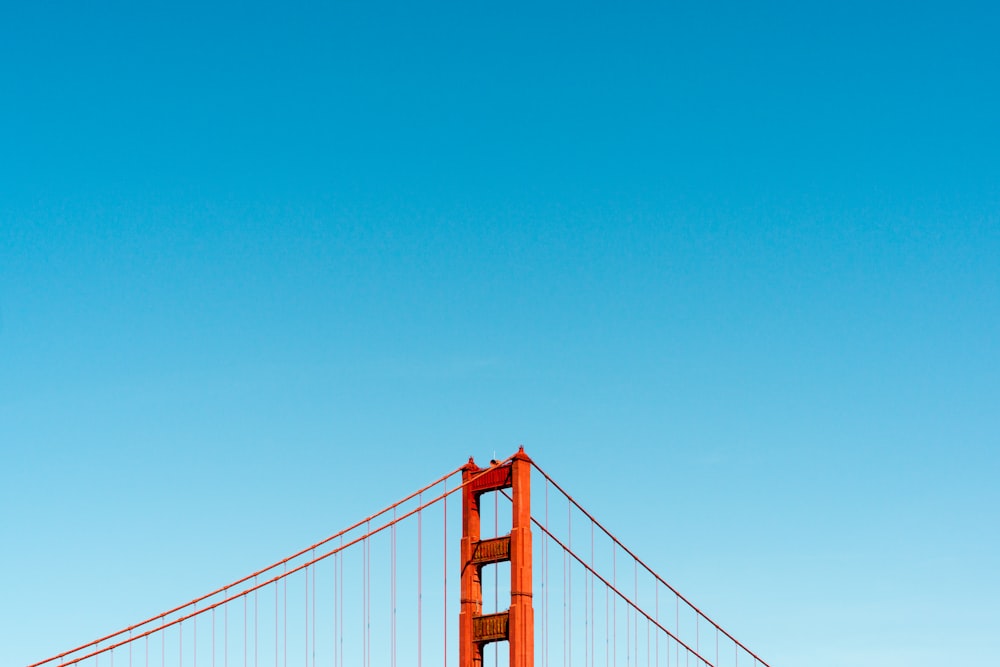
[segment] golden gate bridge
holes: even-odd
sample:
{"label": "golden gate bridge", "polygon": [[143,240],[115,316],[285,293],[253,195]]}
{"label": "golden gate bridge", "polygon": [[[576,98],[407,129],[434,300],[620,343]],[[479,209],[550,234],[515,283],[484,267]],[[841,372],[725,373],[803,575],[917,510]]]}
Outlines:
{"label": "golden gate bridge", "polygon": [[480,468],[473,459],[378,512],[294,554],[195,599],[27,667],[296,667],[384,667],[436,665],[460,667],[740,667],[770,666],[650,568],[520,449],[513,456]]}

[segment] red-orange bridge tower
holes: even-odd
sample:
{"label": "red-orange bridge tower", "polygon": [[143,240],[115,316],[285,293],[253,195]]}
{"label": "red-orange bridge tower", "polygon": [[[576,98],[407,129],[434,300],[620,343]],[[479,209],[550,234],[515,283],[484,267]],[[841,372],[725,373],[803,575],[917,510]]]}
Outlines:
{"label": "red-orange bridge tower", "polygon": [[[534,615],[532,603],[532,549],[530,495],[531,460],[521,449],[505,464],[492,463],[490,468],[480,470],[471,457],[463,470],[463,484],[461,559],[461,602],[459,622],[459,667],[482,667],[484,645],[505,640],[509,643],[510,667],[532,667],[534,655]],[[512,506],[512,524],[509,535],[480,540],[480,500],[484,494],[503,490],[511,488]],[[484,567],[510,561],[510,605],[507,611],[486,615],[482,614],[482,573]]]}

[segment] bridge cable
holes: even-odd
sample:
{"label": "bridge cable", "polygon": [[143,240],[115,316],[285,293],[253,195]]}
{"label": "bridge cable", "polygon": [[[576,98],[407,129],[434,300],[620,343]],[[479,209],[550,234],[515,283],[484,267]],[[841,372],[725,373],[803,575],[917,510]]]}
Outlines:
{"label": "bridge cable", "polygon": [[[313,570],[313,648],[312,652],[313,656],[313,667],[316,667],[316,573],[319,569],[314,567]],[[315,561],[316,555],[316,551],[314,548],[310,555]]]}
{"label": "bridge cable", "polygon": [[305,614],[304,635],[304,667],[309,667],[309,574],[310,568],[308,567],[303,570],[305,581],[305,587],[304,610]]}
{"label": "bridge cable", "polygon": [[[27,667],[37,667],[92,647],[96,648],[102,643],[154,622],[158,619],[165,622],[165,618],[188,608],[195,604],[227,592],[231,588],[247,582],[259,575],[266,573],[301,556],[334,540],[340,538],[365,524],[408,502],[423,492],[441,484],[462,470],[463,465],[442,476],[400,500],[342,530],[279,561],[192,600],[122,629],[30,665]],[[111,649],[107,647],[103,650],[94,650],[82,658],[65,664],[69,665]],[[130,640],[115,643],[111,648],[123,645]],[[145,633],[132,638],[136,639],[146,636]],[[501,463],[509,461],[511,457]]]}
{"label": "bridge cable", "polygon": [[[397,568],[396,561],[397,555],[396,551],[397,545],[396,525],[394,523],[391,529],[391,598],[391,667],[396,667],[397,653],[396,617],[397,595]],[[395,520],[397,510],[393,509],[393,519]]]}
{"label": "bridge cable", "polygon": [[531,465],[558,490],[581,512],[594,523],[616,544],[631,557],[636,560],[645,570],[681,600],[699,616],[709,622],[730,640],[736,644],[755,660],[765,667],[770,667],[768,664],[718,624],[709,617],[652,569],[641,559],[618,539],[563,488],[532,460]]}
{"label": "bridge cable", "polygon": [[[228,612],[228,604],[238,598],[243,598],[244,614],[244,666],[248,667],[248,594],[265,586],[284,580],[284,631],[283,635],[284,663],[287,667],[287,577],[316,563],[368,539],[423,509],[440,501],[444,502],[445,527],[444,536],[444,586],[447,591],[447,528],[448,497],[489,472],[492,468],[486,469],[448,491],[447,479],[459,472],[459,468],[405,498],[341,531],[274,564],[203,596],[184,604],[106,636],[28,666],[40,667],[60,658],[64,667],[68,667],[93,657],[97,666],[100,654],[110,652],[136,639],[145,638],[154,633],[161,633],[161,664],[165,665],[165,629],[174,626],[179,626],[198,615],[221,606],[227,607],[224,611]],[[443,493],[398,517],[374,529],[370,527],[371,521],[438,484],[443,484]],[[341,545],[290,569],[288,563],[295,558],[339,537]],[[211,603],[202,609],[167,621],[167,617],[223,592],[223,599]],[[108,639],[117,637],[155,621],[160,620],[159,626],[101,648],[100,644]],[[345,543],[344,534],[366,524],[369,532]],[[259,575],[274,569],[280,564],[284,571],[263,582],[256,581]],[[250,587],[230,596],[228,589],[251,580],[255,581]],[[94,651],[65,662],[65,657],[92,647]],[[445,596],[444,612],[445,618],[444,628],[445,646],[447,648],[447,597]],[[510,456],[498,465],[504,465],[514,458]],[[447,649],[442,663],[447,667]],[[341,643],[341,664],[343,664],[343,647]]]}
{"label": "bridge cable", "polygon": [[[254,667],[258,667],[259,661],[259,589],[254,591]],[[194,617],[193,622],[197,623],[197,617]]]}
{"label": "bridge cable", "polygon": [[[370,536],[364,540],[364,557],[365,561],[363,593],[364,593],[364,614],[363,619],[365,631],[364,632],[364,667],[370,667],[371,647],[370,633],[371,629],[371,604],[370,600],[371,562],[371,538]],[[366,526],[366,530],[370,533],[370,521]]]}
{"label": "bridge cable", "polygon": [[[313,585],[312,594],[312,609],[313,613],[312,615],[313,631],[312,636],[313,640],[312,649],[313,666],[315,667],[316,662],[316,642],[317,638],[316,631],[316,624],[317,620],[316,607],[317,602],[316,595],[316,576],[319,568],[314,567],[313,570],[312,587]],[[315,560],[315,549],[313,549],[311,553],[311,558]]]}
{"label": "bridge cable", "polygon": [[[543,643],[543,667],[548,667],[549,663],[548,658],[548,627],[549,605],[548,601],[549,595],[548,564],[548,542],[543,540],[543,579],[542,583],[543,591],[543,618],[542,631]],[[548,484],[546,479],[544,490],[545,505],[544,510],[545,525],[548,526],[549,501]]]}
{"label": "bridge cable", "polygon": [[[446,496],[443,505],[443,560],[444,566],[443,589],[443,633],[444,637],[443,648],[443,666],[447,667],[448,648],[447,633],[448,622],[447,607],[447,592],[448,570],[447,564],[448,542],[447,527],[448,505],[447,497]],[[444,488],[447,496],[447,478],[444,482]]]}
{"label": "bridge cable", "polygon": [[[589,565],[577,554],[568,548],[569,547],[555,536],[546,526],[535,517],[531,517],[531,522],[539,528],[545,535],[559,546],[563,550],[564,558],[571,558],[576,561],[615,593],[617,597],[612,599],[616,601],[619,596],[626,604],[626,620],[628,620],[628,610],[631,608],[637,615],[641,615],[654,624],[659,629],[673,639],[678,643],[678,650],[682,645],[688,653],[693,654],[704,665],[711,667],[716,667],[694,649],[680,639],[679,635],[675,635],[669,630],[656,621],[646,612],[637,606],[635,601],[628,598],[623,592],[618,589],[616,580],[617,572],[616,559],[617,561],[617,547],[621,545],[612,537],[614,541],[612,545],[613,551],[613,581],[610,582]],[[633,557],[633,561],[643,563],[629,551],[623,547],[622,548]],[[552,482],[568,499],[570,497],[554,482]],[[600,524],[588,514],[586,515],[601,528]],[[630,636],[631,630],[627,628],[626,633],[626,637]],[[509,499],[511,498],[504,490],[500,491]],[[628,653],[629,647],[626,639],[626,650]],[[616,630],[614,633],[616,643],[617,635]],[[614,617],[616,622],[617,615],[615,611]],[[565,589],[564,591],[564,603],[565,601]],[[580,509],[586,514],[585,510]],[[763,661],[759,661],[764,665]]]}
{"label": "bridge cable", "polygon": [[[283,627],[282,632],[283,666],[287,667],[288,635],[288,586],[288,579],[286,575],[282,580],[282,613]],[[287,575],[288,568],[287,560],[284,564],[284,570]]]}
{"label": "bridge cable", "polygon": [[[422,512],[418,512],[417,517],[417,667],[422,667]],[[422,504],[422,493],[418,499],[418,504]]]}
{"label": "bridge cable", "polygon": [[279,610],[279,586],[275,582],[274,589],[274,667],[279,667],[279,653],[280,643],[279,622],[281,617]]}
{"label": "bridge cable", "polygon": [[[590,589],[589,597],[590,607],[590,661],[591,667],[597,664],[597,658],[594,654],[594,636],[596,632],[597,611],[594,608],[594,575],[587,573],[587,585]],[[594,566],[594,524],[590,524],[590,565]]]}
{"label": "bridge cable", "polygon": [[309,605],[310,600],[309,593],[310,566],[304,570],[305,585],[304,598],[304,611],[305,615],[304,634],[304,663],[305,667],[309,667],[309,653],[310,655],[309,635],[310,612]]}
{"label": "bridge cable", "polygon": [[[498,581],[499,566],[494,564],[493,568],[494,576],[494,613],[499,612],[498,591],[499,586]],[[499,537],[499,523],[498,519],[499,509],[499,493],[493,493],[494,499],[494,538]],[[494,666],[498,666],[498,654],[499,642],[494,642]]]}
{"label": "bridge cable", "polygon": [[639,608],[635,603],[620,591],[617,587],[591,568],[575,553],[569,550],[565,544],[542,526],[538,519],[532,518],[532,522],[537,526],[569,556],[591,572],[606,586],[610,587],[613,592],[625,602],[627,606],[654,623],[661,631],[673,637],[676,641],[705,665],[712,667],[712,663],[699,654],[692,648],[660,624],[654,621],[648,613]]}

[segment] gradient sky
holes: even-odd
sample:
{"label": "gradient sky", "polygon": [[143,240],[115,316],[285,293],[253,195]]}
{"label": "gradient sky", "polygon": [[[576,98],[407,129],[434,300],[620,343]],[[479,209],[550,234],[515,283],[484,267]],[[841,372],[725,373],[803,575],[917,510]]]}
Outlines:
{"label": "gradient sky", "polygon": [[49,2],[5,3],[0,12],[0,567],[7,574],[0,607],[0,663],[21,666],[136,621],[270,563],[366,515],[464,461],[525,449],[658,571],[774,666],[996,664],[1000,643],[1000,133],[1000,12],[994,3],[959,2],[706,2],[573,4]]}

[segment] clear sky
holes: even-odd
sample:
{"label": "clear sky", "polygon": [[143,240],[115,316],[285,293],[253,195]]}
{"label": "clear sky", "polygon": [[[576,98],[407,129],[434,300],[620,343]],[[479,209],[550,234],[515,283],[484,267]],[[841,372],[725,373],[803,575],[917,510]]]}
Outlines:
{"label": "clear sky", "polygon": [[465,461],[526,450],[665,577],[775,666],[995,664],[1000,647],[1000,150],[1000,12],[992,2],[385,3],[98,2],[7,2],[0,10],[0,460],[0,663],[21,666],[187,600],[327,535]]}

